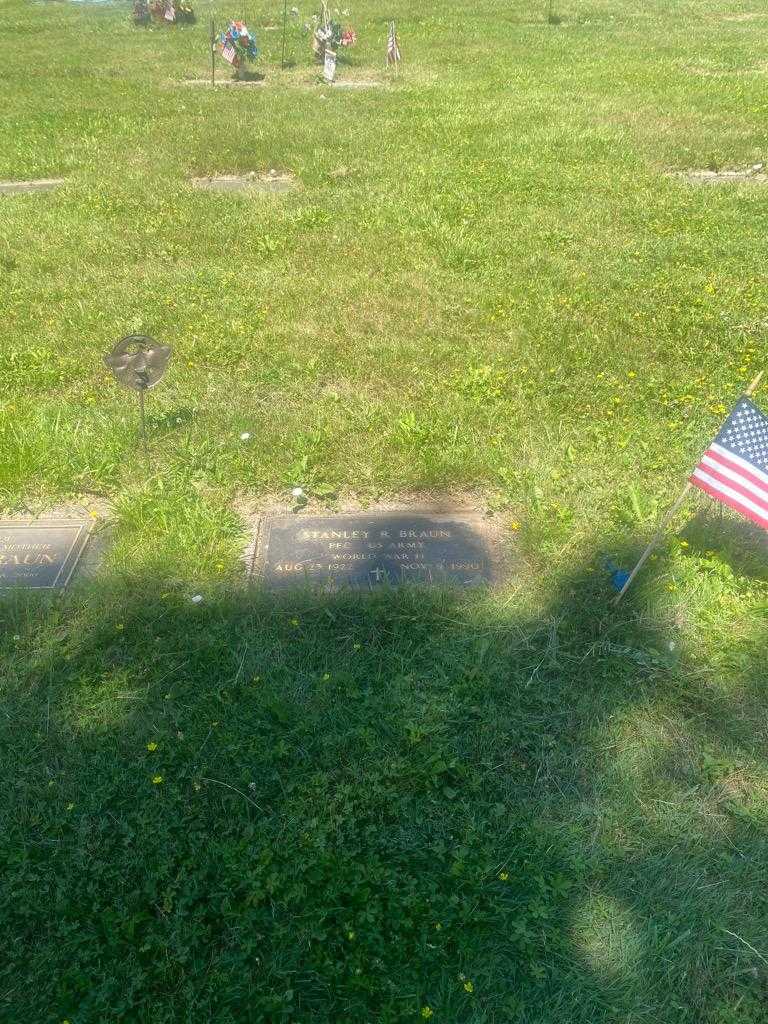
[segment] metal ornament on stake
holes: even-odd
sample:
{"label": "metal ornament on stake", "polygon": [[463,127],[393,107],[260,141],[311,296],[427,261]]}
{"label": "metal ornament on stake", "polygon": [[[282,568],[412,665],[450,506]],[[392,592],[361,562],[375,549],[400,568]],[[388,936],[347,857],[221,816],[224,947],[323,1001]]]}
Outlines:
{"label": "metal ornament on stake", "polygon": [[281,70],[284,70],[286,66],[286,42],[287,20],[287,0],[284,0],[283,17],[282,45],[281,62]]}
{"label": "metal ornament on stake", "polygon": [[167,368],[172,352],[171,345],[162,345],[147,335],[129,335],[120,339],[111,351],[104,357],[104,361],[120,384],[138,393],[140,417],[140,425],[147,473],[150,473],[150,464],[145,411],[145,392],[158,384]]}
{"label": "metal ornament on stake", "polygon": [[[666,514],[656,532],[635,566],[627,578],[618,594],[614,599],[614,605],[618,605],[636,576],[654,549],[665,533],[668,526],[693,487],[692,483],[688,481],[682,493]],[[753,395],[761,381],[764,371],[761,371],[754,379],[744,393],[747,398]]]}

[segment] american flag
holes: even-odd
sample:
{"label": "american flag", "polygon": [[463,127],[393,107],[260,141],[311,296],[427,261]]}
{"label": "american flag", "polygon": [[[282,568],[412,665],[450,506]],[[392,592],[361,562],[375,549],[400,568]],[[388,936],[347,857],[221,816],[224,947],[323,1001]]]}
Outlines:
{"label": "american flag", "polygon": [[221,54],[224,59],[231,64],[234,63],[236,56],[236,52],[234,47],[230,42],[223,45]]}
{"label": "american flag", "polygon": [[390,22],[387,45],[387,64],[396,64],[401,61],[401,56],[395,28],[395,21]]}
{"label": "american flag", "polygon": [[746,396],[739,400],[721,429],[703,456],[690,478],[691,482],[715,499],[727,505],[745,517],[768,529],[768,417]]}

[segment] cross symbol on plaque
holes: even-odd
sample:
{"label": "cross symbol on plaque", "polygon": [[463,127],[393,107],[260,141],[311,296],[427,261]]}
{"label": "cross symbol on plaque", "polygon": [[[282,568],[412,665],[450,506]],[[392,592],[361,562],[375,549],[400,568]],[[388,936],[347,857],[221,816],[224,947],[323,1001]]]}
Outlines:
{"label": "cross symbol on plaque", "polygon": [[374,577],[377,583],[381,582],[382,578],[387,578],[387,573],[379,567],[374,570],[370,570],[370,575]]}

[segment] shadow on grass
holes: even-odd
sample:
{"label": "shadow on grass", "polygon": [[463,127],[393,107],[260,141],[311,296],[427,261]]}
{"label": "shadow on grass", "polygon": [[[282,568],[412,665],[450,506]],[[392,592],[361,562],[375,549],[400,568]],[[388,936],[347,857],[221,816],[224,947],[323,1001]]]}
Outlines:
{"label": "shadow on grass", "polygon": [[488,596],[409,590],[317,598],[222,591],[198,604],[154,577],[101,581],[54,600],[22,595],[1,604],[4,687],[0,765],[8,804],[3,840],[1,1015],[7,1020],[276,1022],[413,1021],[434,1016],[434,1021],[755,1021],[765,990],[765,963],[749,949],[768,939],[765,922],[765,841],[749,773],[765,772],[749,729],[762,695],[757,665],[741,665],[739,716],[726,693],[698,684],[695,665],[669,649],[667,625],[631,611],[610,612],[603,578],[584,568],[540,614]]}
{"label": "shadow on grass", "polygon": [[690,545],[693,552],[705,556],[717,552],[720,558],[737,574],[761,581],[768,581],[768,533],[719,505],[708,503],[699,510],[694,518],[689,521],[681,535]]}

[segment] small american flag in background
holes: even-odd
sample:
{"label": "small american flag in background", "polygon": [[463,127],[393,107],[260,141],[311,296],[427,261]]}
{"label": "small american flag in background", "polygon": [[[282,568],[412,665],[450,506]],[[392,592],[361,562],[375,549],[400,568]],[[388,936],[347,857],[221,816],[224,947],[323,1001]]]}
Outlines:
{"label": "small american flag in background", "polygon": [[768,417],[747,398],[740,399],[700,461],[690,478],[691,482],[715,499],[729,506],[745,517],[768,529]]}
{"label": "small american flag in background", "polygon": [[395,21],[390,22],[387,45],[387,64],[397,64],[401,59],[401,55],[397,38],[395,26]]}
{"label": "small american flag in background", "polygon": [[221,54],[224,59],[232,65],[236,56],[236,52],[234,46],[227,44],[223,46]]}

